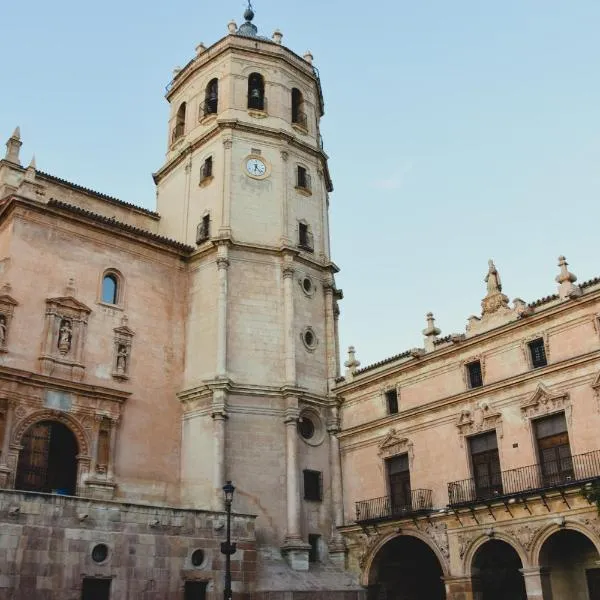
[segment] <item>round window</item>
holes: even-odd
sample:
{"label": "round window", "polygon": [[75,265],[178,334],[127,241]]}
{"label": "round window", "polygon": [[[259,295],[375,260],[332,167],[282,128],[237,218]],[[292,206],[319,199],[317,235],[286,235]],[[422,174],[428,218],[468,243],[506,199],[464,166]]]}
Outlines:
{"label": "round window", "polygon": [[307,346],[312,347],[314,346],[315,341],[315,337],[312,331],[311,330],[307,330],[304,335],[304,340]]}
{"label": "round window", "polygon": [[313,288],[311,280],[307,277],[305,277],[302,282],[302,284],[303,288],[306,293],[311,293]]}
{"label": "round window", "polygon": [[197,567],[201,566],[204,561],[204,551],[201,549],[197,549],[192,553],[191,558],[191,562],[193,566]]}
{"label": "round window", "polygon": [[98,563],[102,563],[107,559],[108,555],[108,546],[105,544],[97,544],[92,551],[92,558],[94,562]]}
{"label": "round window", "polygon": [[298,425],[298,430],[300,434],[304,439],[308,440],[314,437],[315,431],[315,426],[313,422],[310,418],[304,416],[299,419]]}

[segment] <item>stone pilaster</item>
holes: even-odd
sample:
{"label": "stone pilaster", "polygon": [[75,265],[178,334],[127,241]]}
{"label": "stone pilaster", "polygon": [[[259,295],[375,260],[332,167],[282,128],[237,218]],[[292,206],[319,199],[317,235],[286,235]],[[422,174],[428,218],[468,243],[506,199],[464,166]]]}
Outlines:
{"label": "stone pilaster", "polygon": [[227,247],[223,245],[218,248],[219,254],[217,258],[218,278],[219,289],[218,290],[217,315],[217,350],[216,373],[216,378],[225,378],[227,375],[227,313],[228,291],[228,273],[229,261],[227,255]]}
{"label": "stone pilaster", "polygon": [[333,282],[328,282],[324,287],[325,300],[326,340],[326,344],[328,389],[331,390],[335,385],[335,380],[337,376],[337,361],[336,356],[337,352],[336,343],[336,329],[334,310],[334,302],[335,304]]}
{"label": "stone pilaster", "polygon": [[528,600],[553,600],[550,578],[550,570],[541,567],[522,568],[520,571],[523,574],[525,585]]}
{"label": "stone pilaster", "polygon": [[213,428],[213,506],[215,511],[221,511],[225,509],[222,487],[225,483],[226,479],[226,424],[228,417],[226,407],[226,391],[222,389],[218,389],[213,391],[213,406],[212,410]]}
{"label": "stone pilaster", "polygon": [[230,237],[231,233],[230,212],[231,214],[231,183],[232,161],[232,147],[233,143],[231,139],[228,138],[223,140],[223,146],[224,150],[223,157],[223,180],[222,213],[222,220],[219,232],[219,237]]}
{"label": "stone pilaster", "polygon": [[332,535],[329,546],[329,553],[331,560],[341,568],[345,568],[346,558],[346,549],[343,537],[339,532],[338,528],[343,526],[344,522],[343,509],[343,495],[340,448],[337,435],[340,429],[338,411],[336,407],[332,409],[332,414],[327,429],[329,436],[330,457],[332,517]]}
{"label": "stone pilaster", "polygon": [[285,263],[282,270],[284,287],[284,326],[285,368],[285,380],[287,385],[296,386],[296,348],[294,330],[293,282],[294,270],[291,264],[292,257],[284,256]]}
{"label": "stone pilaster", "polygon": [[13,399],[9,399],[7,402],[7,410],[5,423],[4,434],[0,457],[0,488],[7,487],[10,474],[10,470],[7,463],[10,446],[10,440],[12,436],[14,417],[17,401]]}
{"label": "stone pilaster", "polygon": [[473,589],[473,582],[471,577],[453,577],[449,576],[443,578],[446,590],[446,600],[475,600]]}
{"label": "stone pilaster", "polygon": [[289,234],[288,212],[289,194],[289,170],[288,165],[289,153],[285,150],[281,150],[281,156],[283,165],[283,196],[281,204],[281,218],[282,222],[281,237],[281,241],[282,245],[291,245],[291,238]]}

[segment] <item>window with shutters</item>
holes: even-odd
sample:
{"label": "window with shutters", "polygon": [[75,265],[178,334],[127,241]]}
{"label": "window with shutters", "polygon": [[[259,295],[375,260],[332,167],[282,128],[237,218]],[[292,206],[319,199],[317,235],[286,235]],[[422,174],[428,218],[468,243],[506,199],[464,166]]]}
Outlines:
{"label": "window with shutters", "polygon": [[529,350],[531,359],[531,363],[533,368],[538,368],[543,367],[547,365],[547,360],[545,347],[543,338],[538,338],[528,343]]}
{"label": "window with shutters", "polygon": [[550,487],[566,483],[574,479],[574,472],[568,433],[565,416],[563,412],[534,421],[534,426],[538,449],[538,453],[543,487]]}
{"label": "window with shutters", "polygon": [[469,388],[475,388],[483,386],[483,380],[481,362],[479,360],[468,363],[466,366],[468,378]]}
{"label": "window with shutters", "polygon": [[402,454],[386,460],[386,465],[388,477],[390,496],[391,511],[394,515],[403,513],[411,510],[411,488],[409,462],[408,454]]}
{"label": "window with shutters", "polygon": [[482,499],[492,498],[503,494],[500,462],[499,457],[496,432],[493,431],[469,438],[469,445],[476,499]]}
{"label": "window with shutters", "polygon": [[388,414],[395,414],[399,412],[398,394],[396,389],[392,389],[385,392],[386,403]]}
{"label": "window with shutters", "polygon": [[304,494],[304,499],[311,501],[322,501],[322,472],[313,470],[303,470]]}

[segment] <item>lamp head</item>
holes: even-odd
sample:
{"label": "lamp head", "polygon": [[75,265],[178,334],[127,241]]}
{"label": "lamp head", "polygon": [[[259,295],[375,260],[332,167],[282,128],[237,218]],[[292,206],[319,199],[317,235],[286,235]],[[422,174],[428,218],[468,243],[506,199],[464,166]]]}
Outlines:
{"label": "lamp head", "polygon": [[233,496],[235,489],[231,481],[227,481],[223,488],[225,502],[228,504],[231,504],[233,497]]}

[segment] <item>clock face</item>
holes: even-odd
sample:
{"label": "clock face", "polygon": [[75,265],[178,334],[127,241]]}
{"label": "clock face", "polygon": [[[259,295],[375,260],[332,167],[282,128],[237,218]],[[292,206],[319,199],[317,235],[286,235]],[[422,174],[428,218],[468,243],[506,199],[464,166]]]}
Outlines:
{"label": "clock face", "polygon": [[266,175],[267,169],[266,165],[261,159],[257,158],[249,158],[246,163],[246,169],[248,174],[253,177],[263,177]]}

